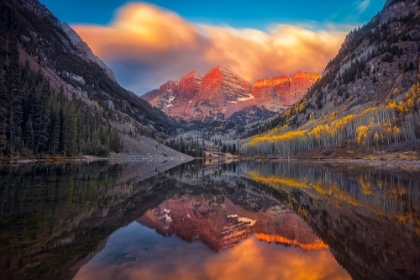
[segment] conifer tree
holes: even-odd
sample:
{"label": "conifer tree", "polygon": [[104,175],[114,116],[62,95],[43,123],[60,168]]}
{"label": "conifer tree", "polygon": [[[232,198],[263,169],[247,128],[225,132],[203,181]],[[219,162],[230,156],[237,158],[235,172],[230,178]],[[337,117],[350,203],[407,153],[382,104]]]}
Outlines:
{"label": "conifer tree", "polygon": [[6,88],[3,70],[3,57],[4,55],[3,46],[0,45],[0,156],[7,154],[8,147],[7,134],[6,134],[8,127],[8,116],[9,112],[8,107],[9,100]]}
{"label": "conifer tree", "polygon": [[34,134],[32,122],[32,116],[29,116],[28,122],[27,120],[23,133],[23,136],[25,147],[32,152],[34,151]]}
{"label": "conifer tree", "polygon": [[75,106],[73,105],[71,105],[70,110],[70,116],[71,120],[70,125],[71,126],[70,137],[71,140],[70,145],[71,145],[69,150],[71,155],[77,155],[78,153],[78,125],[77,127],[78,121],[78,117]]}
{"label": "conifer tree", "polygon": [[58,105],[54,104],[51,111],[49,134],[49,152],[53,154],[55,154],[58,152],[60,136],[60,121]]}
{"label": "conifer tree", "polygon": [[17,40],[15,35],[12,35],[10,40],[9,49],[10,54],[9,75],[9,83],[8,90],[10,98],[9,107],[9,141],[11,149],[11,152],[19,152],[22,147],[22,127],[21,127],[23,120],[22,95],[20,88],[21,78],[20,80],[19,61],[19,54]]}

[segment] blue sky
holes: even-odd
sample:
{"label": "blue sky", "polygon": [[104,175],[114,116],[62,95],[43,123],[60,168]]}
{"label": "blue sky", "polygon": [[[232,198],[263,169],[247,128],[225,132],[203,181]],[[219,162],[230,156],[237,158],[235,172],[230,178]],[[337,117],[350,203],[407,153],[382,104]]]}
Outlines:
{"label": "blue sky", "polygon": [[170,1],[130,2],[119,0],[111,1],[75,0],[71,1],[39,0],[44,4],[62,21],[70,24],[99,58],[103,60],[114,72],[118,81],[125,87],[140,95],[171,79],[179,80],[182,76],[193,70],[197,70],[203,75],[211,68],[217,64],[225,66],[250,83],[265,77],[272,77],[282,74],[289,75],[301,70],[311,72],[321,73],[326,63],[336,55],[346,35],[350,30],[366,23],[381,9],[386,0],[320,1],[297,0],[293,1],[232,1],[228,0],[198,1]]}
{"label": "blue sky", "polygon": [[[270,0],[248,1],[217,0],[209,1],[164,1],[160,0],[145,2],[176,12],[188,21],[213,24],[225,24],[239,28],[250,27],[261,29],[272,23],[295,23],[311,21],[322,23],[329,22],[340,24],[362,24],[367,22],[381,9],[385,2],[384,0],[357,1],[328,1],[324,0],[312,1],[305,0],[285,1],[274,1]],[[127,3],[141,1],[107,0],[102,1],[90,0],[74,0],[70,1],[40,0],[61,20],[73,24],[94,24],[107,25],[112,19],[115,11]]]}

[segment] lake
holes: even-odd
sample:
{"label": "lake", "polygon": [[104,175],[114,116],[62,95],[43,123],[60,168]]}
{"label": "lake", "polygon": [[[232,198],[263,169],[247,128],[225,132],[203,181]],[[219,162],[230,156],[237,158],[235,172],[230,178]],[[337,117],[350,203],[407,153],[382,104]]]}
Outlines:
{"label": "lake", "polygon": [[97,161],[92,163],[32,164],[0,167],[0,279],[280,279],[420,279],[420,170],[406,167],[351,165],[339,163],[290,162],[274,161],[218,163],[195,161],[178,165],[172,161],[116,162]]}

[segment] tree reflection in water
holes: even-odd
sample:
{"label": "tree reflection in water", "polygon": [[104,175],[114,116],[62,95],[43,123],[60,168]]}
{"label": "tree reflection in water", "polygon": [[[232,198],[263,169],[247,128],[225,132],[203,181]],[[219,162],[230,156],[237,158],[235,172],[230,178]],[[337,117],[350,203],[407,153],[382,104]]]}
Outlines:
{"label": "tree reflection in water", "polygon": [[[121,243],[138,249],[128,252],[139,259],[145,259],[145,253],[150,261],[163,250],[162,244],[169,240],[176,240],[173,251],[187,256],[186,249],[197,252],[184,262],[193,268],[201,267],[205,277],[222,279],[241,271],[250,278],[262,268],[279,277],[296,278],[303,273],[313,272],[313,278],[336,278],[347,275],[332,269],[335,260],[355,279],[373,279],[377,278],[414,279],[420,277],[420,171],[410,170],[339,165],[329,166],[279,162],[251,162],[205,165],[193,162],[173,167],[176,163],[166,162],[119,163],[95,162],[90,164],[34,165],[0,167],[0,224],[1,232],[0,255],[1,273],[9,278],[72,278],[91,268],[107,252],[114,256],[118,251],[109,251],[113,239],[124,233],[124,226],[134,227],[141,231],[151,231],[147,227],[152,228],[161,235],[151,232],[158,242],[148,249],[141,246],[141,238],[122,239]],[[163,273],[164,259],[170,260],[168,252],[160,255],[156,273]],[[292,259],[301,259],[301,268],[292,271]],[[313,269],[310,263],[328,264],[321,271]],[[124,268],[124,258],[116,259],[116,263]],[[264,243],[271,242],[295,246],[287,247]],[[233,266],[233,259],[242,260]],[[150,269],[140,273],[153,273]],[[326,262],[328,255],[333,262]],[[89,262],[78,274],[80,268]],[[210,271],[220,271],[217,275]]]}

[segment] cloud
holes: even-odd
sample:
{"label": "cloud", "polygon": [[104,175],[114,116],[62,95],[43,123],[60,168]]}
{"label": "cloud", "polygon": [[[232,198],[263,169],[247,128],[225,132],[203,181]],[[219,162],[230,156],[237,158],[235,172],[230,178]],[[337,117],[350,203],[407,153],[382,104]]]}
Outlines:
{"label": "cloud", "polygon": [[[117,251],[120,255],[121,251],[107,244],[104,250],[99,253],[92,261],[82,267],[73,279],[79,280],[90,279],[90,280],[115,279],[217,279],[225,280],[236,279],[266,279],[270,280],[283,279],[327,279],[346,280],[351,279],[350,275],[338,264],[329,250],[321,250],[306,252],[296,247],[287,247],[273,243],[269,244],[259,241],[253,236],[232,247],[218,253],[212,252],[200,242],[186,243],[180,240],[170,242],[170,246],[167,240],[160,240],[158,244],[152,242],[148,244],[149,252],[139,249],[139,244],[121,250],[129,257],[114,258]],[[153,252],[152,258],[149,253]]]}
{"label": "cloud", "polygon": [[336,54],[348,30],[338,29],[327,27],[323,30],[313,30],[306,25],[297,25],[275,24],[271,26],[265,31],[253,29],[237,29],[227,26],[214,26],[206,24],[196,24],[188,22],[173,12],[146,3],[130,3],[119,9],[114,20],[109,26],[79,25],[72,26],[76,31],[91,48],[95,54],[111,66],[121,84],[139,94],[156,87],[170,79],[177,79],[194,69],[203,74],[215,65],[220,64],[230,69],[235,73],[250,82],[254,82],[258,78],[277,76],[281,73],[291,74],[299,70],[321,72],[326,63]]}
{"label": "cloud", "polygon": [[355,3],[356,7],[359,12],[360,13],[364,12],[368,7],[370,4],[370,0],[365,0],[361,1],[356,1]]}

